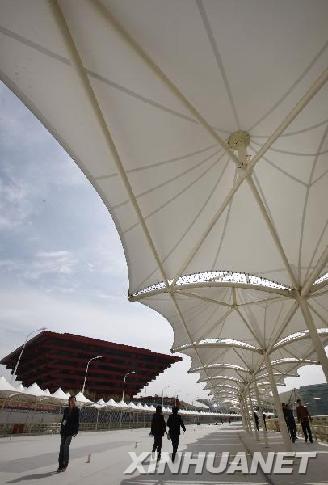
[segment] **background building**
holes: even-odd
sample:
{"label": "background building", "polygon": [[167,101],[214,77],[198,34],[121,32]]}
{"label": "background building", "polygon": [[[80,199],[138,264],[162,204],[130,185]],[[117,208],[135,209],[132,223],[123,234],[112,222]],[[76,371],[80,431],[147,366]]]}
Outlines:
{"label": "background building", "polygon": [[293,389],[295,390],[285,392],[280,394],[280,400],[283,402],[289,402],[295,407],[296,399],[301,398],[304,404],[308,407],[311,414],[314,415],[328,415],[328,384],[326,383],[313,385],[302,386],[298,389]]}
{"label": "background building", "polygon": [[218,403],[216,402],[212,399],[207,399],[201,398],[196,401],[201,404],[202,404],[207,411],[210,410],[211,412],[228,413],[235,413],[239,412],[239,408],[233,403],[230,401]]}
{"label": "background building", "polygon": [[178,396],[170,396],[172,397],[165,396],[161,396],[156,394],[153,396],[143,396],[132,400],[136,403],[141,402],[139,403],[156,406],[161,405],[168,407],[178,406],[180,410],[181,409],[191,410],[198,411],[202,410],[204,411],[208,411],[208,409],[205,405],[201,406],[200,404],[196,405],[193,403],[189,403],[179,399]]}
{"label": "background building", "polygon": [[[94,400],[111,398],[122,399],[124,374],[133,371],[136,373],[127,375],[125,387],[125,397],[129,398],[136,394],[146,385],[174,363],[181,360],[181,357],[167,355],[144,349],[66,333],[62,334],[48,331],[44,331],[27,342],[17,370],[17,380],[21,380],[24,386],[28,386],[35,382],[43,389],[48,388],[52,393],[60,387],[65,391],[75,393],[82,389],[87,362],[93,357],[100,355],[103,358],[92,361],[89,367],[85,390],[86,395]],[[13,370],[18,360],[22,347],[21,346],[2,359],[0,363]]]}

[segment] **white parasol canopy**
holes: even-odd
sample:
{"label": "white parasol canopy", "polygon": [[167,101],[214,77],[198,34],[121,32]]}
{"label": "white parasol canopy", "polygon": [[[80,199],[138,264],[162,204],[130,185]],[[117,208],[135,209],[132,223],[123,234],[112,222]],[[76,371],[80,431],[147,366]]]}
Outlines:
{"label": "white parasol canopy", "polygon": [[69,393],[65,393],[61,388],[58,388],[51,396],[61,400],[69,400],[67,399],[71,396],[70,395]]}
{"label": "white parasol canopy", "polygon": [[[129,296],[132,301],[140,301],[166,316],[175,332],[174,348],[191,356],[193,367],[203,369],[219,363],[257,368],[263,352],[275,361],[291,357],[299,359],[299,351],[304,349],[305,359],[319,361],[328,378],[328,361],[324,350],[327,319],[328,224],[327,220],[328,70],[327,1],[296,0],[271,2],[190,0],[171,1],[151,0],[80,0],[78,9],[74,0],[28,0],[1,0],[0,33],[1,80],[26,104],[71,156],[88,178],[110,211],[122,240],[129,271]],[[303,336],[290,342],[282,341],[301,331]],[[231,340],[224,353],[219,339]]]}
{"label": "white parasol canopy", "polygon": [[[322,210],[326,193],[325,155],[327,151],[327,64],[328,58],[326,20],[328,12],[327,1],[318,0],[315,7],[307,1],[275,2],[269,6],[252,1],[242,2],[181,1],[177,2],[113,0],[80,0],[78,10],[73,0],[45,2],[41,0],[1,0],[1,78],[41,120],[82,168],[109,207],[118,227],[128,262],[131,294],[161,280],[176,280],[180,275],[218,269],[259,274],[289,286],[302,285],[310,281],[314,268],[320,276],[327,263],[319,258],[326,246],[326,217]],[[226,142],[228,135],[242,129],[250,135],[249,154],[255,157],[244,160],[246,170],[238,168],[241,162]]]}

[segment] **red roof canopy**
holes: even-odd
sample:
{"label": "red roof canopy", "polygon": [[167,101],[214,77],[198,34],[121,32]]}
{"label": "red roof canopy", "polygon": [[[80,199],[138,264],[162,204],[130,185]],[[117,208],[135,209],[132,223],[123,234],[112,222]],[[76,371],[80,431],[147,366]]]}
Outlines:
{"label": "red roof canopy", "polygon": [[[96,399],[121,396],[123,389],[123,377],[128,372],[134,370],[136,374],[131,374],[127,377],[125,391],[131,396],[136,394],[146,385],[174,363],[181,360],[181,357],[173,356],[150,351],[150,350],[67,333],[62,334],[48,331],[44,331],[27,342],[22,358],[17,370],[17,379],[22,381],[25,386],[31,385],[34,381],[43,389],[48,388],[52,393],[59,387],[66,391],[77,392],[82,388],[87,363],[93,356],[102,355],[101,359],[94,360],[89,367],[86,385],[86,392]],[[19,347],[0,361],[9,369],[14,369],[22,347]]]}

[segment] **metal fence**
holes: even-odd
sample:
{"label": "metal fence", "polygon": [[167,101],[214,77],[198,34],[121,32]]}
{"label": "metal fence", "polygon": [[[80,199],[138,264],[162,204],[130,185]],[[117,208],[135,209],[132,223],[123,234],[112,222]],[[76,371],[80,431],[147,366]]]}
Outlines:
{"label": "metal fence", "polygon": [[[64,408],[68,404],[48,403],[38,400],[26,402],[20,400],[4,400],[0,405],[0,435],[16,434],[21,433],[30,434],[53,433],[59,433],[60,429],[60,424]],[[153,412],[139,410],[119,409],[104,407],[103,408],[85,405],[80,408],[80,431],[101,431],[119,429],[128,429],[144,427],[150,427]],[[233,415],[224,417],[219,417],[218,415],[194,414],[196,415],[183,414],[183,419],[186,424],[193,424],[214,423],[223,420],[236,420],[240,418]]]}
{"label": "metal fence", "polygon": [[[321,415],[319,416],[312,416],[312,422],[310,422],[310,426],[312,430],[313,434],[315,440],[318,440],[328,442],[328,415]],[[268,430],[275,431],[280,431],[279,422],[277,418],[272,418],[274,419],[267,420],[267,426]],[[301,427],[301,425],[297,422],[297,435],[303,438],[303,433]]]}

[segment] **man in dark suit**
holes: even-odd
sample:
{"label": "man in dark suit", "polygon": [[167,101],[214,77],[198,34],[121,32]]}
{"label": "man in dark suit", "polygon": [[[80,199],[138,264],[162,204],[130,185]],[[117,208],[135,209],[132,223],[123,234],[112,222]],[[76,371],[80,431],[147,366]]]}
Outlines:
{"label": "man in dark suit", "polygon": [[253,414],[255,425],[258,432],[259,430],[259,417],[256,411],[255,410]]}
{"label": "man in dark suit", "polygon": [[305,442],[307,442],[309,438],[310,443],[313,443],[313,439],[312,432],[310,426],[310,421],[312,421],[312,418],[307,408],[303,405],[302,404],[301,399],[297,399],[297,404],[296,409],[297,417],[298,421],[301,425],[305,440]]}
{"label": "man in dark suit", "polygon": [[156,408],[156,412],[153,416],[151,426],[151,434],[153,435],[154,439],[153,447],[152,451],[154,454],[157,450],[157,461],[159,461],[161,457],[162,443],[162,439],[165,433],[166,429],[166,423],[162,413],[162,408],[159,404]]}
{"label": "man in dark suit", "polygon": [[61,423],[61,440],[60,451],[58,460],[59,464],[58,468],[57,473],[64,472],[68,466],[69,460],[69,447],[73,436],[75,436],[78,434],[79,426],[79,410],[76,404],[76,400],[75,396],[70,396],[68,403],[68,407],[65,408],[63,416]]}
{"label": "man in dark suit", "polygon": [[179,410],[177,406],[172,408],[172,413],[169,417],[167,423],[168,428],[169,426],[169,435],[172,442],[173,451],[172,456],[172,461],[174,461],[179,444],[180,431],[180,427],[182,428],[185,433],[186,429],[183,422],[183,421],[181,417],[178,413]]}

